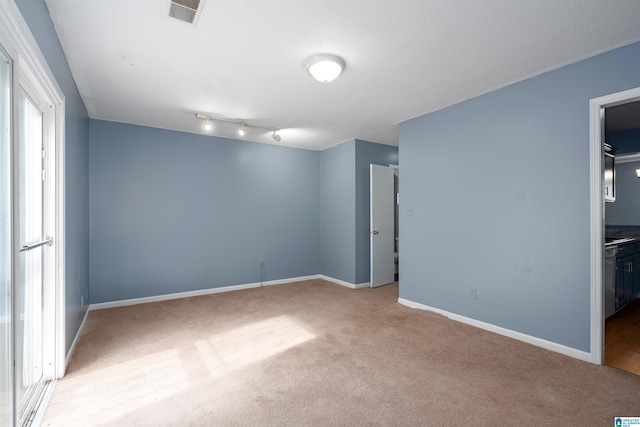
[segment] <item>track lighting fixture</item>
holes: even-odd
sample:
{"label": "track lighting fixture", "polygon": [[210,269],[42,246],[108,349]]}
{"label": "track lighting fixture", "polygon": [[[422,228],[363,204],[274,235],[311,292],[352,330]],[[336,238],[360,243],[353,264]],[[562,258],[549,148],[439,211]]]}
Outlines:
{"label": "track lighting fixture", "polygon": [[271,131],[272,133],[272,137],[277,143],[282,139],[278,133],[280,129],[274,127],[257,125],[244,122],[245,121],[227,119],[211,116],[204,113],[196,113],[196,118],[199,119],[205,120],[202,126],[203,130],[209,133],[213,131],[213,121],[217,121],[235,124],[239,125],[238,131],[238,135],[244,137],[246,134],[248,126],[249,127]]}

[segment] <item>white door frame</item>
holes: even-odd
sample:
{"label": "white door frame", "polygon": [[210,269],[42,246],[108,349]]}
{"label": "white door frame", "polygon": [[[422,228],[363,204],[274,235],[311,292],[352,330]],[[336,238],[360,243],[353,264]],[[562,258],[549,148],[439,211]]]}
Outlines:
{"label": "white door frame", "polygon": [[604,326],[603,297],[604,271],[603,273],[604,251],[604,193],[603,170],[604,166],[603,143],[603,136],[604,115],[602,109],[640,100],[640,87],[596,98],[590,100],[590,230],[590,249],[591,257],[590,280],[591,299],[590,324],[590,345],[591,363],[603,365]]}
{"label": "white door frame", "polygon": [[[19,80],[39,90],[39,95],[48,101],[50,112],[49,116],[54,128],[53,132],[47,136],[51,142],[46,164],[50,171],[55,170],[55,173],[48,173],[47,180],[48,189],[53,195],[55,208],[49,214],[54,216],[49,229],[54,240],[55,260],[50,267],[55,269],[53,287],[47,291],[45,305],[49,308],[44,315],[44,328],[43,333],[53,338],[44,343],[47,354],[43,372],[46,380],[61,379],[66,370],[65,316],[65,183],[65,101],[64,96],[37,43],[14,1],[10,0],[0,0],[0,42],[13,59],[13,94],[17,93]],[[19,216],[16,215],[19,204],[18,194],[14,190],[13,203],[13,245],[14,251],[12,281],[15,285],[19,271]],[[13,147],[17,147],[17,114],[14,113],[13,126]],[[18,180],[15,153],[14,156],[13,180],[15,190]],[[14,421],[19,415],[14,412]]]}

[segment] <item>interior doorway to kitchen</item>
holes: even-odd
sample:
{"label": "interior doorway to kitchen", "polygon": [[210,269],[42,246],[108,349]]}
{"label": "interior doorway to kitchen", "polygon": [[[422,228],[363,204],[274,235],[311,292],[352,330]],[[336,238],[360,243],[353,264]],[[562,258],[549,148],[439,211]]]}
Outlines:
{"label": "interior doorway to kitchen", "polygon": [[640,100],[640,87],[625,91],[590,100],[590,201],[591,235],[590,241],[591,261],[591,362],[598,364],[605,363],[606,350],[605,345],[605,282],[604,278],[605,268],[604,246],[605,240],[605,222],[606,218],[604,196],[604,150],[606,117],[607,109],[635,102]]}
{"label": "interior doorway to kitchen", "polygon": [[637,171],[640,170],[640,100],[606,108],[604,114],[604,141],[615,150],[615,201],[605,203],[605,289],[604,364],[611,366],[640,376],[640,285],[640,179]]}

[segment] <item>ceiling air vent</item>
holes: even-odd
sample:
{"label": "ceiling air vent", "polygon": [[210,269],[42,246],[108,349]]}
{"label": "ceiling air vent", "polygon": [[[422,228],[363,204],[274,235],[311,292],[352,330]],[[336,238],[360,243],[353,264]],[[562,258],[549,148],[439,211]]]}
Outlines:
{"label": "ceiling air vent", "polygon": [[178,20],[192,24],[194,24],[199,14],[199,10],[204,2],[204,0],[170,0],[169,16]]}

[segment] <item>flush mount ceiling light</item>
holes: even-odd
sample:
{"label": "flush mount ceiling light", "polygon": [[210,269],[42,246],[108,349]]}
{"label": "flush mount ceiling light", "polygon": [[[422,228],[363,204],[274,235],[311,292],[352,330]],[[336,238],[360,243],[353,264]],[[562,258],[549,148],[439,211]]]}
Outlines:
{"label": "flush mount ceiling light", "polygon": [[267,130],[272,132],[272,137],[277,143],[282,139],[278,133],[281,129],[273,127],[252,124],[242,121],[222,118],[211,116],[207,114],[203,113],[196,113],[195,115],[197,119],[205,120],[202,126],[203,130],[209,133],[213,131],[213,121],[217,121],[222,122],[236,124],[240,126],[238,130],[238,136],[246,136],[246,128],[250,127],[260,129]]}
{"label": "flush mount ceiling light", "polygon": [[345,63],[343,59],[337,56],[329,54],[319,54],[310,57],[306,60],[305,64],[311,76],[312,76],[317,80],[324,83],[330,82],[336,79],[341,73],[345,67]]}

